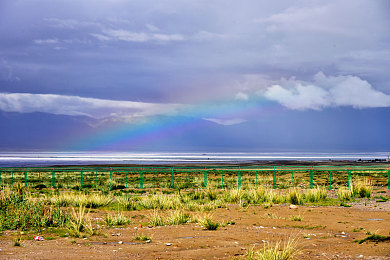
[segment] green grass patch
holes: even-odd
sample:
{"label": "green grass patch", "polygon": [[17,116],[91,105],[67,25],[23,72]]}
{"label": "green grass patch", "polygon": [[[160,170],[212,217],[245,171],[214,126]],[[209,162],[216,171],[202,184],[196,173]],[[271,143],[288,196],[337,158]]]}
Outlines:
{"label": "green grass patch", "polygon": [[357,241],[360,245],[361,244],[367,241],[377,242],[381,242],[390,241],[390,236],[383,236],[381,235],[373,234],[361,240]]}

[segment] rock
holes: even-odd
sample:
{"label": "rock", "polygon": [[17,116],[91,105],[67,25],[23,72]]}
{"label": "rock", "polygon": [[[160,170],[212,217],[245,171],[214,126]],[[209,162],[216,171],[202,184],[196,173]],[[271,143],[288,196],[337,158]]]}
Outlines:
{"label": "rock", "polygon": [[146,240],[146,243],[150,243],[152,241],[150,240]]}
{"label": "rock", "polygon": [[169,243],[166,243],[166,246],[171,246],[173,244]]}
{"label": "rock", "polygon": [[119,241],[118,244],[123,244],[123,241]]}
{"label": "rock", "polygon": [[292,204],[288,207],[291,209],[298,209],[298,206],[293,204]]}

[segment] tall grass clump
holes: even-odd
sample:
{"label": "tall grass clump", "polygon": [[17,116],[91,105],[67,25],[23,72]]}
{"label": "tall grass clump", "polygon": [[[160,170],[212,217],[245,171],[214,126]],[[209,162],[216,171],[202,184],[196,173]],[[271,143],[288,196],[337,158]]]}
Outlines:
{"label": "tall grass clump", "polygon": [[107,214],[104,219],[107,225],[110,226],[121,226],[126,225],[131,223],[131,220],[121,213],[118,212],[117,214]]}
{"label": "tall grass clump", "polygon": [[370,197],[372,192],[372,188],[370,187],[369,182],[368,180],[359,180],[353,183],[351,188],[353,196],[355,197],[362,198],[368,198]]}
{"label": "tall grass clump", "polygon": [[127,211],[136,210],[142,207],[138,204],[138,198],[127,195],[128,196],[124,196],[116,197],[116,201],[118,208],[122,209],[123,210],[129,210]]}
{"label": "tall grass clump", "polygon": [[233,189],[224,191],[223,196],[224,200],[229,203],[240,203],[243,198],[244,192],[240,189],[236,188],[238,189]]}
{"label": "tall grass clump", "polygon": [[299,253],[300,252],[297,247],[297,240],[293,239],[290,238],[288,241],[283,244],[279,241],[273,244],[269,244],[262,248],[263,249],[257,250],[251,249],[247,251],[246,258],[249,260],[285,260],[294,259]]}
{"label": "tall grass clump", "polygon": [[209,187],[209,188],[204,191],[205,192],[205,196],[208,197],[209,200],[212,201],[216,200],[218,196],[218,191]]}
{"label": "tall grass clump", "polygon": [[284,203],[286,201],[286,197],[282,194],[273,190],[267,190],[267,201],[275,204]]}
{"label": "tall grass clump", "polygon": [[164,226],[165,224],[164,218],[162,216],[159,212],[155,210],[149,217],[149,221],[148,224],[152,226]]}
{"label": "tall grass clump", "polygon": [[298,189],[294,188],[289,190],[286,196],[287,201],[292,204],[297,205],[303,205],[304,203],[304,199],[302,194]]}
{"label": "tall grass clump", "polygon": [[316,186],[317,187],[308,191],[305,195],[305,199],[309,202],[318,202],[326,200],[327,196],[327,191],[325,188]]}
{"label": "tall grass clump", "polygon": [[55,195],[49,199],[50,202],[55,205],[62,207],[67,207],[72,206],[77,207],[84,206],[87,208],[98,208],[107,206],[111,203],[113,199],[111,196],[107,195],[103,195],[95,193],[93,194],[85,194],[73,192],[65,192],[67,193],[63,193],[56,195]]}
{"label": "tall grass clump", "polygon": [[209,230],[216,230],[218,229],[220,225],[218,222],[214,221],[212,216],[210,214],[206,214],[202,216],[198,216],[196,220],[197,220],[198,224],[200,224],[204,229]]}
{"label": "tall grass clump", "polygon": [[139,198],[139,205],[141,208],[148,209],[171,209],[175,210],[181,208],[183,206],[180,200],[180,196],[175,194],[176,195],[159,194],[155,194],[153,195],[148,195],[147,197],[143,197]]}
{"label": "tall grass clump", "polygon": [[179,225],[187,223],[190,219],[190,215],[186,213],[185,213],[181,210],[177,210],[171,212],[168,217],[168,223],[171,225]]}
{"label": "tall grass clump", "polygon": [[349,189],[345,187],[340,187],[342,188],[338,189],[337,194],[338,199],[342,201],[347,201],[351,200],[353,194],[352,193],[351,189]]}
{"label": "tall grass clump", "polygon": [[267,190],[264,188],[260,186],[260,187],[252,189],[246,190],[244,194],[244,198],[249,202],[247,203],[258,204],[263,203],[267,201]]}
{"label": "tall grass clump", "polygon": [[71,215],[70,219],[68,223],[68,229],[71,234],[75,237],[79,237],[84,233],[90,234],[91,235],[93,234],[93,230],[91,221],[89,217],[89,211],[87,212],[85,206],[79,206],[76,210],[73,206],[71,209]]}

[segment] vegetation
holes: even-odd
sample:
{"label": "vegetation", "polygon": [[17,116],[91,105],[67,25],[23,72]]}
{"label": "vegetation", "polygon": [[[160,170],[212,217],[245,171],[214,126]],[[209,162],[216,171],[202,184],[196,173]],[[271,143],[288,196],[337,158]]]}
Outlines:
{"label": "vegetation", "polygon": [[147,241],[151,242],[152,241],[152,237],[150,237],[144,234],[137,234],[134,238],[134,240],[139,241]]}
{"label": "vegetation", "polygon": [[271,260],[275,259],[280,260],[286,260],[295,258],[299,253],[299,249],[297,247],[297,240],[293,239],[289,239],[288,241],[283,244],[279,241],[273,244],[269,244],[261,249],[260,250],[256,250],[252,249],[248,250],[246,257],[248,260]]}
{"label": "vegetation", "polygon": [[217,230],[220,226],[221,224],[213,220],[212,216],[210,214],[206,214],[202,216],[199,216],[197,219],[197,221],[204,229],[209,230]]}
{"label": "vegetation", "polygon": [[373,234],[363,239],[358,241],[359,244],[361,244],[367,241],[377,242],[381,242],[390,241],[390,236],[384,236],[376,234]]}
{"label": "vegetation", "polygon": [[131,220],[125,216],[121,213],[118,212],[117,214],[107,214],[104,219],[107,225],[110,226],[121,226],[126,225],[131,223]]}

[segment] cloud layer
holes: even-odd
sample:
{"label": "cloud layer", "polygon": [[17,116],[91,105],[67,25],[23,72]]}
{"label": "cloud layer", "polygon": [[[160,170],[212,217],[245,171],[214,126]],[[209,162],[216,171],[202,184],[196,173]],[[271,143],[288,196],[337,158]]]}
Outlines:
{"label": "cloud layer", "polygon": [[10,93],[0,93],[0,110],[8,112],[28,113],[39,112],[62,115],[81,116],[86,116],[97,119],[133,120],[139,118],[160,115],[174,115],[180,106],[176,104],[164,104],[126,101],[120,101],[81,97],[77,96],[69,96],[49,94]]}
{"label": "cloud layer", "polygon": [[347,76],[327,76],[322,73],[318,73],[314,77],[313,81],[300,81],[295,79],[285,80],[268,88],[264,94],[265,97],[278,102],[289,109],[298,110],[304,110],[308,109],[319,110],[328,107],[338,107],[349,106],[360,109],[365,108],[390,107],[390,96],[373,88],[370,83],[358,77],[349,75]]}

